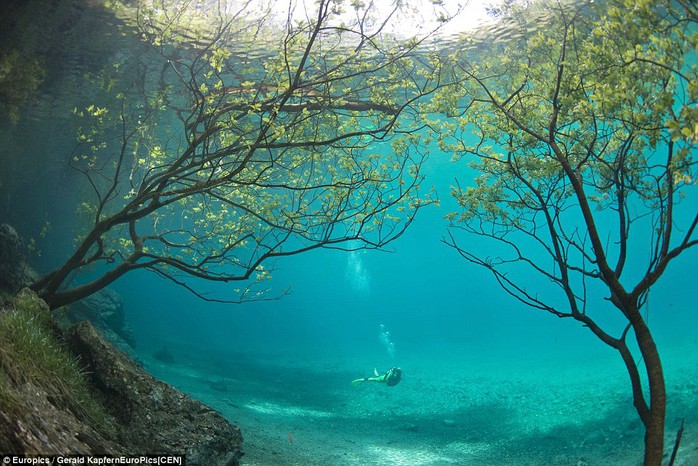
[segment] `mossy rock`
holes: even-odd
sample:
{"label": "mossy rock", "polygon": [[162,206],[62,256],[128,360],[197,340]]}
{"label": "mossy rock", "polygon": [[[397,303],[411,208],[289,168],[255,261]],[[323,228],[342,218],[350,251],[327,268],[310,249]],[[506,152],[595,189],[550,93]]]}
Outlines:
{"label": "mossy rock", "polygon": [[47,305],[32,292],[25,289],[18,294],[10,304],[4,307],[0,313],[0,340],[3,346],[0,355],[0,452],[23,454],[92,454],[125,451],[110,439],[116,434],[114,421],[97,399],[83,372],[78,360],[68,351],[60,338],[60,332],[54,322]]}
{"label": "mossy rock", "polygon": [[137,456],[143,454],[185,454],[189,465],[237,465],[242,454],[240,430],[212,409],[152,377],[116,348],[86,320],[69,329],[65,341],[46,304],[27,288],[16,296],[12,303],[0,309],[0,452],[33,455],[101,454]]}

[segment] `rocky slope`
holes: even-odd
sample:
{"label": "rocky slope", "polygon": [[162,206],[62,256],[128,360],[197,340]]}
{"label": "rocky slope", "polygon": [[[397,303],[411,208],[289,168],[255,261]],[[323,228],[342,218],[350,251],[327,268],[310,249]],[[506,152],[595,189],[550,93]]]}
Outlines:
{"label": "rocky slope", "polygon": [[[120,455],[169,454],[186,455],[187,465],[237,465],[242,454],[242,437],[238,428],[227,421],[217,412],[168,385],[153,378],[124,353],[115,348],[89,321],[77,322],[64,332],[60,329],[46,304],[28,288],[15,293],[18,286],[28,281],[19,238],[11,227],[0,226],[0,401],[0,454],[53,455]],[[119,314],[105,313],[104,321],[114,327],[108,318]],[[105,295],[115,309],[113,296]],[[121,341],[127,340],[130,335],[122,332]],[[118,322],[117,328],[123,328],[123,322]]]}
{"label": "rocky slope", "polygon": [[[150,376],[123,353],[117,350],[87,321],[80,322],[69,329],[61,343],[56,336],[59,327],[34,328],[51,321],[48,308],[33,292],[26,289],[19,293],[14,301],[0,309],[0,319],[13,318],[16,326],[18,317],[28,320],[37,339],[27,343],[36,350],[37,344],[46,345],[41,351],[65,352],[71,358],[76,358],[85,370],[82,378],[65,379],[66,369],[47,371],[44,376],[16,353],[18,347],[10,348],[14,343],[3,341],[0,369],[0,453],[55,455],[80,454],[138,455],[149,454],[185,454],[189,465],[237,465],[242,454],[240,431],[212,409]],[[75,399],[82,392],[70,386],[85,381],[91,397],[101,406],[99,411],[107,414],[98,419],[82,408],[87,400]],[[40,355],[55,361],[54,355]]]}

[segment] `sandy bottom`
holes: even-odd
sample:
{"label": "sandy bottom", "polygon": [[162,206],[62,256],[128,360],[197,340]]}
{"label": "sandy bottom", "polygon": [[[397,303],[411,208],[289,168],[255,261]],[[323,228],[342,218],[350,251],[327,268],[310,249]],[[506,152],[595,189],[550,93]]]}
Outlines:
{"label": "sandy bottom", "polygon": [[[573,359],[560,355],[543,359],[537,357],[509,359],[459,354],[457,348],[444,348],[440,351],[403,356],[399,362],[405,374],[397,387],[366,383],[353,387],[350,380],[372,373],[370,354],[270,354],[265,357],[237,354],[197,354],[196,350],[173,351],[176,363],[165,364],[143,353],[142,362],[152,374],[213,407],[242,429],[244,440],[244,465],[602,465],[641,465],[643,429],[631,404],[629,382],[618,357],[611,353]],[[669,404],[667,419],[667,450],[671,449],[682,417],[686,423],[677,466],[698,465],[698,352],[695,346],[663,349]]]}

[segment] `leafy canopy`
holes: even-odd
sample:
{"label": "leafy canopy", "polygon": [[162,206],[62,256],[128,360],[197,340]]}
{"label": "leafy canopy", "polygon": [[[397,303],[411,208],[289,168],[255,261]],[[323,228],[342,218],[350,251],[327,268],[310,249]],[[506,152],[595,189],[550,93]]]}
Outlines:
{"label": "leafy canopy", "polygon": [[[104,284],[133,269],[148,269],[194,290],[185,280],[187,276],[221,282],[269,279],[268,260],[317,248],[382,248],[400,235],[420,208],[435,201],[431,194],[419,192],[421,165],[426,154],[417,102],[441,87],[440,58],[422,46],[422,37],[399,41],[382,34],[385,23],[370,22],[370,6],[359,6],[352,24],[340,19],[340,2],[322,1],[308,20],[274,23],[267,12],[251,15],[249,3],[235,10],[205,7],[206,2],[164,2],[130,11],[121,4],[121,14],[131,19],[148,48],[96,76],[104,91],[114,94],[114,100],[74,108],[79,124],[78,145],[72,159],[73,166],[87,175],[97,200],[81,206],[87,223],[71,260],[36,285],[54,306]],[[108,267],[104,276],[51,300],[70,272],[98,264]],[[225,301],[264,298],[264,290],[243,287]]]}
{"label": "leafy canopy", "polygon": [[[629,288],[643,298],[659,276],[670,258],[694,242],[695,212],[687,203],[688,224],[683,216],[684,235],[673,235],[672,225],[680,220],[673,210],[696,183],[695,145],[698,141],[696,47],[698,35],[690,20],[691,11],[678,5],[660,6],[650,1],[614,1],[580,6],[558,6],[547,13],[548,26],[510,41],[478,46],[455,55],[454,80],[462,83],[460,92],[442,92],[432,101],[432,110],[454,114],[454,120],[441,125],[440,147],[458,160],[465,157],[478,175],[473,186],[454,186],[452,193],[462,209],[447,216],[453,226],[448,241],[469,259],[490,269],[510,293],[530,305],[566,316],[586,312],[588,279],[600,279],[611,287],[614,278],[620,279],[631,251],[636,264],[650,253],[648,262],[628,279],[639,280]],[[504,272],[514,265],[528,267],[563,291],[563,300],[544,299]],[[495,258],[460,249],[457,238],[460,230],[492,239],[500,245]],[[526,23],[520,28],[531,31]]]}

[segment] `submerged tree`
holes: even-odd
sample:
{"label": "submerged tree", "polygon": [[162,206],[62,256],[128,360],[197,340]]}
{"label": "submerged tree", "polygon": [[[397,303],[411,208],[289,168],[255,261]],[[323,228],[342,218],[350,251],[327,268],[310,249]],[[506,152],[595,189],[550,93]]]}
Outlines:
{"label": "submerged tree", "polygon": [[[131,270],[147,269],[190,289],[204,299],[227,301],[263,299],[264,293],[253,285],[269,277],[269,260],[318,248],[382,248],[401,235],[422,206],[436,201],[429,193],[420,193],[421,167],[425,151],[418,134],[421,124],[415,103],[441,86],[437,56],[419,50],[424,37],[399,41],[384,34],[385,27],[398,12],[398,6],[377,19],[369,6],[353,2],[344,12],[340,1],[322,0],[304,16],[291,7],[281,23],[271,9],[252,11],[260,2],[247,2],[234,11],[224,2],[164,2],[126,14],[153,51],[126,73],[123,65],[100,77],[108,89],[117,92],[116,105],[75,108],[75,114],[84,120],[72,164],[87,176],[97,201],[82,205],[90,223],[68,260],[32,285],[53,309],[77,300],[97,291]],[[212,297],[191,285],[190,278],[224,283],[251,280],[252,285],[235,288],[227,297]],[[75,281],[74,276],[84,271],[89,278]],[[121,82],[133,83],[129,88],[119,88]]]}
{"label": "submerged tree", "polygon": [[[456,58],[456,80],[463,82],[461,93],[442,93],[434,100],[435,110],[461,115],[445,123],[441,146],[457,159],[467,158],[478,175],[473,186],[456,185],[451,192],[463,210],[448,215],[451,225],[444,241],[468,261],[488,269],[506,292],[527,306],[580,322],[602,341],[619,352],[630,377],[635,408],[645,428],[645,465],[661,465],[664,446],[666,395],[661,361],[645,313],[651,287],[656,284],[671,262],[688,249],[698,245],[695,148],[698,141],[698,77],[694,61],[697,43],[695,6],[689,2],[617,1],[574,7],[559,5],[546,19],[546,29],[524,36],[518,43],[479,45],[477,60],[469,60],[467,51]],[[614,308],[624,320],[623,326],[615,329],[609,322]],[[480,237],[477,249],[468,246],[467,238]],[[535,276],[553,286],[540,287]],[[484,249],[482,240],[491,241],[492,249]]]}

